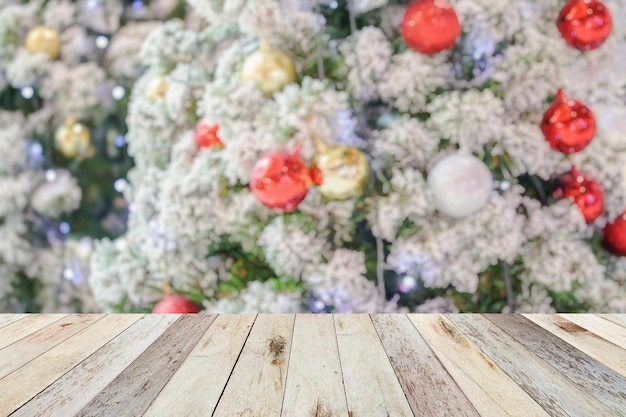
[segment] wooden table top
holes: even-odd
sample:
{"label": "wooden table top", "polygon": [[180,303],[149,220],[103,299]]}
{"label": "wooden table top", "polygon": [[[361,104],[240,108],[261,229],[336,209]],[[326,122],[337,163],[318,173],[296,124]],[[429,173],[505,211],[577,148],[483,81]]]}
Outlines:
{"label": "wooden table top", "polygon": [[413,416],[626,416],[626,315],[614,315],[268,315],[75,315],[0,315],[0,416],[30,417],[39,416],[152,416],[157,417],[200,416],[394,417]]}

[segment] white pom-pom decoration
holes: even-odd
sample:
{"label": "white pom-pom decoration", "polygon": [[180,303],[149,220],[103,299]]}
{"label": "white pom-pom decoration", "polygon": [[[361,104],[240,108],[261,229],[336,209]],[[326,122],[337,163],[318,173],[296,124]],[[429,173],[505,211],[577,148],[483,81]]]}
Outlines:
{"label": "white pom-pom decoration", "polygon": [[493,177],[488,167],[479,159],[471,155],[457,153],[445,157],[436,163],[428,175],[427,182],[434,195],[437,209],[442,213],[454,218],[463,218],[477,211],[485,205],[493,189]]}

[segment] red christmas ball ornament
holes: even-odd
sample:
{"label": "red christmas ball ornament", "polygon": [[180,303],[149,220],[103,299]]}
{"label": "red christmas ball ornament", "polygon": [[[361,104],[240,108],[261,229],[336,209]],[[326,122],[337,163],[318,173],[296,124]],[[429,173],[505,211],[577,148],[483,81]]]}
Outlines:
{"label": "red christmas ball ornament", "polygon": [[259,200],[267,207],[280,209],[287,213],[295,211],[298,205],[305,197],[313,182],[312,173],[299,156],[300,148],[296,149],[292,154],[282,153],[270,154],[257,161],[251,173],[250,188]]}
{"label": "red christmas ball ornament", "polygon": [[617,217],[613,222],[606,225],[604,231],[604,242],[603,240],[604,247],[612,253],[619,256],[626,256],[626,211],[625,211]]}
{"label": "red christmas ball ornament", "polygon": [[168,283],[164,281],[163,285],[165,290],[164,298],[155,305],[152,311],[153,314],[186,314],[197,313],[200,311],[200,307],[194,302],[181,295],[171,295],[170,293],[171,289]]}
{"label": "red christmas ball ornament", "polygon": [[198,148],[210,148],[214,146],[222,146],[224,145],[218,136],[217,133],[219,129],[219,126],[215,124],[210,124],[205,118],[201,118],[198,122],[196,126],[195,133],[195,138]]}
{"label": "red christmas ball ornament", "polygon": [[567,98],[560,88],[556,98],[544,114],[541,126],[542,131],[546,139],[553,149],[568,154],[572,154],[581,151],[590,143],[594,136],[596,131],[596,123],[594,114],[586,105],[579,101]]}
{"label": "red christmas ball ornament", "polygon": [[588,51],[598,48],[608,37],[612,29],[612,21],[610,11],[602,2],[595,0],[570,0],[562,9],[559,15],[557,22],[558,29],[568,45],[583,51]]}
{"label": "red christmas ball ornament", "polygon": [[425,54],[432,55],[451,48],[455,43],[461,32],[461,26],[456,13],[454,9],[448,0],[414,0],[407,8],[401,23],[400,30],[403,37],[408,46],[421,53]]}
{"label": "red christmas ball ornament", "polygon": [[568,199],[573,198],[574,202],[579,208],[581,213],[587,223],[591,223],[604,213],[604,193],[602,187],[595,181],[581,174],[575,166],[571,171],[561,176],[561,180],[560,184],[555,192],[555,197]]}

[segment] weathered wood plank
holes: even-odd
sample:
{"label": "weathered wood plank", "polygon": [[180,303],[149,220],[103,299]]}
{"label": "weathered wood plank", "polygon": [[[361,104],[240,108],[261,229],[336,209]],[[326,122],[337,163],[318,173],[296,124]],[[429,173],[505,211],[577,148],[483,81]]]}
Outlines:
{"label": "weathered wood plank", "polygon": [[30,417],[71,416],[76,414],[84,407],[137,357],[179,317],[175,315],[148,315],[141,318],[105,345],[28,402],[11,415],[11,417]]}
{"label": "weathered wood plank", "polygon": [[622,375],[626,378],[626,361],[624,360],[625,350],[586,329],[557,315],[529,314],[522,315],[561,339]]}
{"label": "weathered wood plank", "polygon": [[28,316],[28,314],[0,314],[0,328],[15,322],[22,319],[23,318]]}
{"label": "weathered wood plank", "polygon": [[247,340],[213,416],[218,417],[265,417],[280,416],[289,359],[294,321],[294,315],[269,315],[265,314],[258,316]]}
{"label": "weathered wood plank", "polygon": [[478,412],[446,370],[406,315],[372,315],[372,321],[414,414],[418,416],[479,416]]}
{"label": "weathered wood plank", "polygon": [[64,341],[71,337],[80,331],[104,317],[104,315],[83,315],[78,314],[74,315],[69,315],[23,338],[0,350],[0,378],[4,377]]}
{"label": "weathered wood plank", "polygon": [[413,413],[375,330],[371,318],[367,315],[334,315],[339,353],[345,388],[349,413],[351,417],[375,416],[412,417]]}
{"label": "weathered wood plank", "polygon": [[604,319],[621,326],[626,328],[626,314],[621,315],[613,314],[598,314],[598,316]]}
{"label": "weathered wood plank", "polygon": [[601,363],[590,357],[524,317],[517,315],[487,315],[486,318],[498,326],[512,337],[566,376],[570,380],[579,385],[604,404],[618,414],[626,409],[626,379]]}
{"label": "weathered wood plank", "polygon": [[592,314],[560,314],[560,316],[590,331],[622,348],[626,349],[626,328],[610,322]]}
{"label": "weathered wood plank", "polygon": [[0,415],[7,415],[16,410],[98,349],[138,320],[142,316],[126,315],[110,315],[97,321],[36,358],[25,366],[20,368],[6,377],[0,380]]}
{"label": "weathered wood plank", "polygon": [[[253,325],[256,315],[219,315],[183,363],[147,410],[143,417],[162,417],[167,416],[190,417],[195,416],[202,417],[212,415],[232,371]],[[179,396],[181,392],[185,392],[185,401],[180,401]]]}
{"label": "weathered wood plank", "polygon": [[128,367],[120,374],[85,407],[76,415],[81,417],[92,416],[138,416],[143,414],[157,395],[162,389],[216,318],[212,315],[183,315],[175,322]]}
{"label": "weathered wood plank", "polygon": [[13,323],[0,328],[0,349],[4,348],[21,339],[61,319],[67,315],[61,314],[40,314],[36,315],[29,315]]}
{"label": "weathered wood plank", "polygon": [[296,316],[293,334],[282,413],[286,417],[348,417],[347,407],[333,318],[331,315],[321,315],[303,314]]}
{"label": "weathered wood plank", "polygon": [[515,416],[524,417],[536,416],[549,417],[546,411],[538,404],[513,380],[501,369],[496,365],[448,320],[444,315],[408,315],[411,321],[447,370],[478,411],[482,417],[489,417]]}
{"label": "weathered wood plank", "polygon": [[578,385],[571,382],[566,377],[519,343],[494,324],[482,316],[474,314],[448,315],[450,320],[498,366],[512,378],[538,403],[552,416],[559,417],[575,416],[580,417],[615,416],[613,412]]}

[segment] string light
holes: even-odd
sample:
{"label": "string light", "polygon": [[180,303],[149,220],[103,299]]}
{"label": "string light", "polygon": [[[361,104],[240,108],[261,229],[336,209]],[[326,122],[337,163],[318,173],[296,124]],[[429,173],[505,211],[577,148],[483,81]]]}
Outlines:
{"label": "string light", "polygon": [[127,180],[123,179],[117,179],[114,183],[114,189],[118,192],[123,192],[126,188],[128,184]]}
{"label": "string light", "polygon": [[70,225],[66,222],[63,222],[59,224],[59,230],[62,234],[66,235],[70,233],[71,229]]}
{"label": "string light", "polygon": [[509,189],[511,185],[508,181],[504,180],[499,184],[498,188],[499,190],[499,191],[503,192],[508,190]]}
{"label": "string light", "polygon": [[124,135],[120,135],[122,134],[116,136],[114,142],[115,146],[120,147],[121,147],[125,146],[126,142]]}
{"label": "string light", "polygon": [[316,313],[321,313],[326,312],[328,307],[321,299],[314,297],[310,299],[308,307],[311,312]]}
{"label": "string light", "polygon": [[43,146],[38,142],[34,142],[29,145],[29,151],[28,151],[30,156],[35,159],[43,155]]}
{"label": "string light", "polygon": [[45,172],[45,180],[49,182],[52,182],[56,180],[57,176],[56,170],[50,169]]}
{"label": "string light", "polygon": [[100,49],[104,49],[108,47],[109,43],[109,38],[103,35],[98,35],[95,39],[95,45]]}
{"label": "string light", "polygon": [[95,9],[99,7],[100,5],[100,0],[86,0],[85,2],[85,6],[89,9]]}
{"label": "string light", "polygon": [[66,280],[71,281],[74,279],[75,275],[75,274],[72,268],[68,267],[65,267],[63,271],[63,276]]}
{"label": "string light", "polygon": [[408,275],[406,275],[399,280],[398,287],[399,291],[403,293],[408,293],[414,291],[417,287],[417,281],[415,277]]}
{"label": "string light", "polygon": [[28,99],[32,98],[34,95],[34,89],[30,86],[24,86],[20,91],[20,93],[23,98]]}
{"label": "string light", "polygon": [[119,85],[112,88],[112,97],[116,100],[120,100],[125,97],[126,92],[124,87]]}

